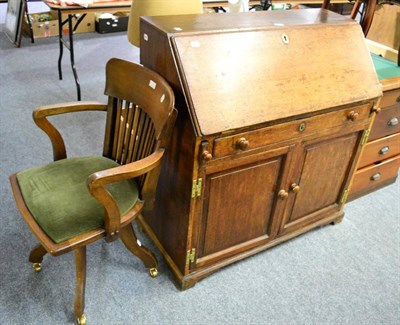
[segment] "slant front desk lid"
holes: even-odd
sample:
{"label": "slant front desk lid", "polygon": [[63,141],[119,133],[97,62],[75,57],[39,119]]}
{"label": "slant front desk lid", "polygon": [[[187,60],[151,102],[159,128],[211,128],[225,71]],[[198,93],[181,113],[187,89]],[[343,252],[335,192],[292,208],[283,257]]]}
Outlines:
{"label": "slant front desk lid", "polygon": [[354,21],[329,11],[317,9],[303,9],[305,10],[268,11],[231,14],[208,14],[200,15],[145,17],[143,22],[154,25],[158,30],[168,35],[183,92],[187,102],[197,134],[208,135],[279,120],[294,116],[300,116],[330,108],[380,97],[381,89],[360,26]]}

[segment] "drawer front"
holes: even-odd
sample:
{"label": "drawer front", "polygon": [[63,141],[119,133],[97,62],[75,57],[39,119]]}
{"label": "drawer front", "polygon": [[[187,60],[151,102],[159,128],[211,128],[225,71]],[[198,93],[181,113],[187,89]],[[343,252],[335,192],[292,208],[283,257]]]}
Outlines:
{"label": "drawer front", "polygon": [[369,104],[362,105],[312,117],[293,121],[252,131],[215,139],[213,147],[213,157],[217,158],[233,154],[237,154],[246,151],[259,148],[270,144],[301,137],[305,137],[323,130],[339,127],[351,126],[358,122],[364,122],[369,119],[372,105]]}
{"label": "drawer front", "polygon": [[400,105],[400,89],[395,89],[393,90],[384,92],[380,104],[381,108],[392,106],[397,104]]}
{"label": "drawer front", "polygon": [[351,197],[357,197],[363,194],[370,192],[387,184],[395,180],[398,174],[398,170],[400,166],[400,155],[393,157],[388,159],[379,164],[366,167],[358,170],[355,175],[353,183],[351,187],[350,194]]}
{"label": "drawer front", "polygon": [[369,138],[370,141],[395,133],[400,132],[400,104],[396,104],[388,107],[383,107],[380,113],[376,115],[376,116]]}
{"label": "drawer front", "polygon": [[367,144],[362,155],[358,169],[369,165],[389,158],[400,154],[400,132],[392,135],[375,140],[368,143]]}

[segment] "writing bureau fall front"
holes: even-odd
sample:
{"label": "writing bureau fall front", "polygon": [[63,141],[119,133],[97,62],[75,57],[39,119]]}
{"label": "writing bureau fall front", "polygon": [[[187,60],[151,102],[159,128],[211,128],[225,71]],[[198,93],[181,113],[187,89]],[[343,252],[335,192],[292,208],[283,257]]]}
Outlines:
{"label": "writing bureau fall front", "polygon": [[146,231],[160,250],[171,268],[179,287],[185,289],[224,266],[261,251],[321,225],[340,221],[343,216],[343,208],[358,159],[365,143],[382,93],[361,29],[356,22],[329,11],[317,9],[255,12],[234,14],[143,17],[141,21],[141,63],[159,73],[171,83],[177,98],[178,118],[165,163],[162,168],[154,205],[143,213],[141,221]]}

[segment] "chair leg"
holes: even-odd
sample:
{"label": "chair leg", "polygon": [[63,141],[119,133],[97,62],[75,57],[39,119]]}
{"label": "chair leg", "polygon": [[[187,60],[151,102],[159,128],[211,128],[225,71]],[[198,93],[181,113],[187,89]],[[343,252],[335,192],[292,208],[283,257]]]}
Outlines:
{"label": "chair leg", "polygon": [[48,253],[47,252],[45,248],[39,243],[34,247],[30,253],[29,258],[29,260],[32,264],[33,270],[34,268],[35,272],[40,272],[41,270],[41,263],[43,260],[44,255]]}
{"label": "chair leg", "polygon": [[77,319],[77,323],[80,325],[86,325],[86,318],[84,313],[85,297],[86,270],[86,245],[75,250],[75,256],[76,278],[75,294],[74,303],[74,309],[75,315]]}
{"label": "chair leg", "polygon": [[120,233],[122,241],[128,250],[142,260],[146,268],[148,268],[151,276],[155,277],[159,274],[157,269],[158,265],[156,258],[152,252],[147,248],[138,243],[138,241],[132,226],[132,224],[130,224],[122,228]]}

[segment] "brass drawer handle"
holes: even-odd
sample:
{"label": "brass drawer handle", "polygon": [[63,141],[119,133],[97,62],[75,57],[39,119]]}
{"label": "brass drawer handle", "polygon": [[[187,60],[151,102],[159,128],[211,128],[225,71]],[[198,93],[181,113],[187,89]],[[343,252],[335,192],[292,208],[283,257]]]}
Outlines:
{"label": "brass drawer handle", "polygon": [[237,146],[239,149],[244,151],[244,150],[248,149],[249,145],[249,141],[246,138],[242,137],[244,138],[240,138],[237,142]]}
{"label": "brass drawer handle", "polygon": [[400,96],[398,96],[396,100],[397,103],[400,103]]}
{"label": "brass drawer handle", "polygon": [[389,148],[390,150],[389,146],[385,146],[381,148],[379,152],[380,155],[383,155],[389,152]]}
{"label": "brass drawer handle", "polygon": [[288,192],[286,192],[286,191],[282,189],[282,191],[281,189],[278,193],[278,197],[283,200],[284,198],[285,200],[288,196]]}
{"label": "brass drawer handle", "polygon": [[298,193],[300,190],[300,186],[295,183],[294,183],[290,186],[290,190],[294,193]]}
{"label": "brass drawer handle", "polygon": [[381,173],[377,172],[379,173],[377,173],[373,175],[372,175],[370,179],[373,181],[377,181],[378,180],[381,178]]}
{"label": "brass drawer handle", "polygon": [[395,118],[390,119],[388,123],[388,126],[393,126],[398,125],[399,121],[397,117],[393,117]]}
{"label": "brass drawer handle", "polygon": [[359,114],[359,113],[355,111],[352,111],[348,113],[347,118],[352,121],[354,121],[358,118]]}

